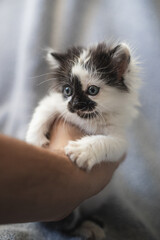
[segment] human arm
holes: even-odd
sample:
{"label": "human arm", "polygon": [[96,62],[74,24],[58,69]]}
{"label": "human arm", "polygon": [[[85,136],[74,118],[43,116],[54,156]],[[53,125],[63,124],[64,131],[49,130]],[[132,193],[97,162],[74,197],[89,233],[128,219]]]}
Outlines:
{"label": "human arm", "polygon": [[[67,125],[71,131],[69,135],[66,134],[62,136],[62,123],[55,128],[52,128],[50,151],[46,149],[36,147],[25,143],[25,142],[1,135],[0,138],[0,192],[1,196],[0,201],[0,223],[12,223],[34,221],[50,221],[60,219],[67,215],[84,200],[101,191],[109,181],[114,171],[117,167],[119,163],[103,164],[94,168],[90,173],[85,172],[77,167],[67,158],[63,152],[55,149],[59,149],[64,146],[69,139],[74,140],[75,136],[75,127]],[[76,137],[81,136],[81,132],[77,130],[77,135]]]}

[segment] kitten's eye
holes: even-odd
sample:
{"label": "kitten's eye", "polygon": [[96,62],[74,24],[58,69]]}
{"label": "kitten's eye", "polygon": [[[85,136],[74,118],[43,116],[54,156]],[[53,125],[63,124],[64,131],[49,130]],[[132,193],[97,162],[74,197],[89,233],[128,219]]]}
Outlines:
{"label": "kitten's eye", "polygon": [[95,86],[96,85],[92,85],[88,88],[87,93],[92,96],[93,96],[97,95],[99,91],[99,87]]}
{"label": "kitten's eye", "polygon": [[66,86],[65,86],[63,90],[63,94],[67,97],[71,96],[72,94],[72,88],[68,85]]}

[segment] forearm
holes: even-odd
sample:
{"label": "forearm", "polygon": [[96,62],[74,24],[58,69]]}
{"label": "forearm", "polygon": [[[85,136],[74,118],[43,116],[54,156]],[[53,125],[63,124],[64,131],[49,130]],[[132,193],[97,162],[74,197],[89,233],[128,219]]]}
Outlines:
{"label": "forearm", "polygon": [[[61,219],[66,216],[84,200],[96,194],[104,188],[110,180],[115,170],[124,158],[123,156],[118,163],[102,163],[101,165],[93,167],[92,171],[86,172],[80,169],[72,163],[64,153],[63,149],[69,140],[75,140],[82,137],[81,131],[73,126],[65,123],[63,121],[59,121],[57,125],[52,126],[49,150],[36,147],[15,139],[0,135],[0,219],[0,223],[12,223],[38,221],[52,221]],[[61,149],[63,151],[55,150],[57,149]]]}
{"label": "forearm", "polygon": [[71,210],[87,197],[87,191],[86,186],[82,184],[83,180],[85,183],[85,173],[84,173],[73,165],[66,156],[61,154],[51,153],[47,150],[38,148],[27,144],[21,141],[3,136],[0,136],[0,215],[0,223],[36,221],[42,221],[55,220],[65,215],[69,214]]}

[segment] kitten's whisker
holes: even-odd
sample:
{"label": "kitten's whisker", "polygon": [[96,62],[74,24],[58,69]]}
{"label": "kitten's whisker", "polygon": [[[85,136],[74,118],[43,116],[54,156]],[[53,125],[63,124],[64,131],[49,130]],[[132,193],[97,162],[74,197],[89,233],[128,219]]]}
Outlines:
{"label": "kitten's whisker", "polygon": [[105,112],[106,110],[106,109],[104,105],[100,104],[98,104]]}
{"label": "kitten's whisker", "polygon": [[[91,118],[89,122],[90,126],[91,128],[93,124],[93,118]],[[92,110],[93,110],[93,109],[92,108]]]}
{"label": "kitten's whisker", "polygon": [[106,124],[106,122],[103,115],[99,112],[99,116],[100,116],[102,120],[102,124]]}
{"label": "kitten's whisker", "polygon": [[62,118],[63,120],[63,128],[65,129],[66,120],[67,118],[67,114],[68,114],[66,110],[65,110],[58,116],[58,120]]}
{"label": "kitten's whisker", "polygon": [[[68,117],[66,116],[68,116],[68,112],[66,110],[66,113],[64,117],[64,127],[66,125]],[[68,129],[68,124],[67,127]]]}
{"label": "kitten's whisker", "polygon": [[84,117],[86,118],[87,114],[88,113],[84,113]]}
{"label": "kitten's whisker", "polygon": [[100,118],[101,121],[102,119],[102,124],[105,124],[106,122],[102,113],[101,113],[99,108],[97,106],[97,111],[98,109],[97,113]]}
{"label": "kitten's whisker", "polygon": [[55,72],[51,72],[47,73],[35,76],[31,77],[29,77],[29,79],[33,79],[38,78],[40,77],[49,75],[54,73]]}
{"label": "kitten's whisker", "polygon": [[45,80],[38,84],[36,85],[39,86],[47,82],[54,80],[54,78],[50,78],[50,79]]}

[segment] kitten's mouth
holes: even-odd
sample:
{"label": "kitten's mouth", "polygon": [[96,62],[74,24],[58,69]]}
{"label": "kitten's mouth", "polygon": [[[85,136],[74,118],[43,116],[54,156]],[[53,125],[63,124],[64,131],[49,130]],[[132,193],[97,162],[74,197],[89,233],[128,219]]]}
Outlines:
{"label": "kitten's mouth", "polygon": [[96,117],[98,113],[96,111],[90,112],[84,112],[83,110],[83,112],[79,110],[78,109],[77,114],[78,116],[85,119],[91,119]]}

